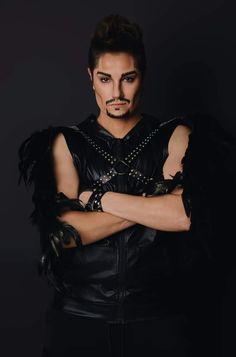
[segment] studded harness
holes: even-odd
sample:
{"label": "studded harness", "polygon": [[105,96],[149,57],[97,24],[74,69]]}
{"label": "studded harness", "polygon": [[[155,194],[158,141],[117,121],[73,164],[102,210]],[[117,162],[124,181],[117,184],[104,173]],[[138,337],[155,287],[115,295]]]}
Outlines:
{"label": "studded harness", "polygon": [[164,194],[172,191],[174,187],[181,183],[182,179],[182,174],[179,170],[172,179],[166,179],[159,181],[155,182],[153,177],[147,177],[141,172],[137,170],[130,165],[133,161],[143,150],[146,146],[155,136],[158,132],[162,124],[160,124],[158,128],[153,129],[124,159],[119,159],[109,153],[98,145],[95,140],[77,126],[76,129],[82,135],[92,148],[110,164],[113,165],[109,170],[98,179],[93,182],[91,187],[93,191],[101,191],[103,185],[109,181],[114,177],[118,175],[122,175],[127,174],[138,181],[143,183],[147,191],[145,195],[153,195]]}

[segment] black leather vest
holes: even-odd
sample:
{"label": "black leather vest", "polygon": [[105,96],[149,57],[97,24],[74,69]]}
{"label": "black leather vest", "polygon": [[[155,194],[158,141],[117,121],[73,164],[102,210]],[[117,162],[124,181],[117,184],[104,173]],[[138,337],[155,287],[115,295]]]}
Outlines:
{"label": "black leather vest", "polygon": [[[56,293],[54,303],[56,307],[79,316],[85,316],[105,319],[114,322],[120,322],[153,318],[161,314],[181,310],[184,305],[182,286],[183,276],[179,265],[181,246],[188,238],[189,232],[167,233],[137,224],[136,225],[91,244],[76,248],[64,249],[59,263],[54,269],[54,273],[63,284],[65,290]],[[116,138],[97,122],[95,115],[91,115],[77,126],[73,126],[71,131],[63,131],[80,178],[80,190],[91,187],[92,183],[108,173],[113,165],[101,153],[107,153],[121,160],[132,152],[131,166],[135,170],[156,181],[164,180],[162,169],[168,154],[168,141],[175,128],[179,124],[187,124],[180,119],[173,119],[167,122],[161,123],[154,117],[144,114],[142,118],[122,139]],[[134,194],[140,194],[142,187],[142,182],[136,179],[131,175],[122,172],[110,179],[104,186],[105,190]]]}

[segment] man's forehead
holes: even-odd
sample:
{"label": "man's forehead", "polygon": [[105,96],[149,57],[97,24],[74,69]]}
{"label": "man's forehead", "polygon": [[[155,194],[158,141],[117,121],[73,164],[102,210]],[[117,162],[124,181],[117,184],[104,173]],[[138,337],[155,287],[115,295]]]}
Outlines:
{"label": "man's forehead", "polygon": [[114,73],[120,73],[120,74],[133,71],[138,72],[134,57],[130,54],[121,52],[122,53],[106,53],[100,56],[97,62],[97,64],[95,68],[95,72],[103,72],[111,74]]}

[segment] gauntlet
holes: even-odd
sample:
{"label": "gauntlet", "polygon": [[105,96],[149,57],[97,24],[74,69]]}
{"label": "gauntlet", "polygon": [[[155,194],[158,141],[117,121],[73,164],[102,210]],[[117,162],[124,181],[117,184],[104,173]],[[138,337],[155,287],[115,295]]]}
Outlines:
{"label": "gauntlet", "polygon": [[181,172],[179,170],[173,177],[172,179],[167,179],[160,181],[155,182],[154,180],[149,182],[148,184],[144,186],[144,191],[143,195],[146,196],[155,196],[169,193],[173,191],[177,186],[182,186],[183,177]]}

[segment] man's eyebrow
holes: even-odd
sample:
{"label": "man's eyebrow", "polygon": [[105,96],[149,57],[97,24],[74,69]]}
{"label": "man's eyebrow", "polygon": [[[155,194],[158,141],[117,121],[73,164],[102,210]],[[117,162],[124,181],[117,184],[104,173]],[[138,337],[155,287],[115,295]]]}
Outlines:
{"label": "man's eyebrow", "polygon": [[99,74],[104,75],[110,77],[111,77],[111,74],[110,74],[103,72],[99,71],[95,74]]}
{"label": "man's eyebrow", "polygon": [[137,71],[133,70],[134,71],[128,71],[130,72],[123,73],[121,77],[127,76],[133,74],[137,74]]}
{"label": "man's eyebrow", "polygon": [[[133,70],[134,71],[125,72],[127,73],[122,73],[121,77],[125,77],[125,76],[133,74],[137,74],[137,71]],[[100,71],[99,71],[95,74],[99,74],[104,75],[110,78],[111,78],[111,74]]]}

